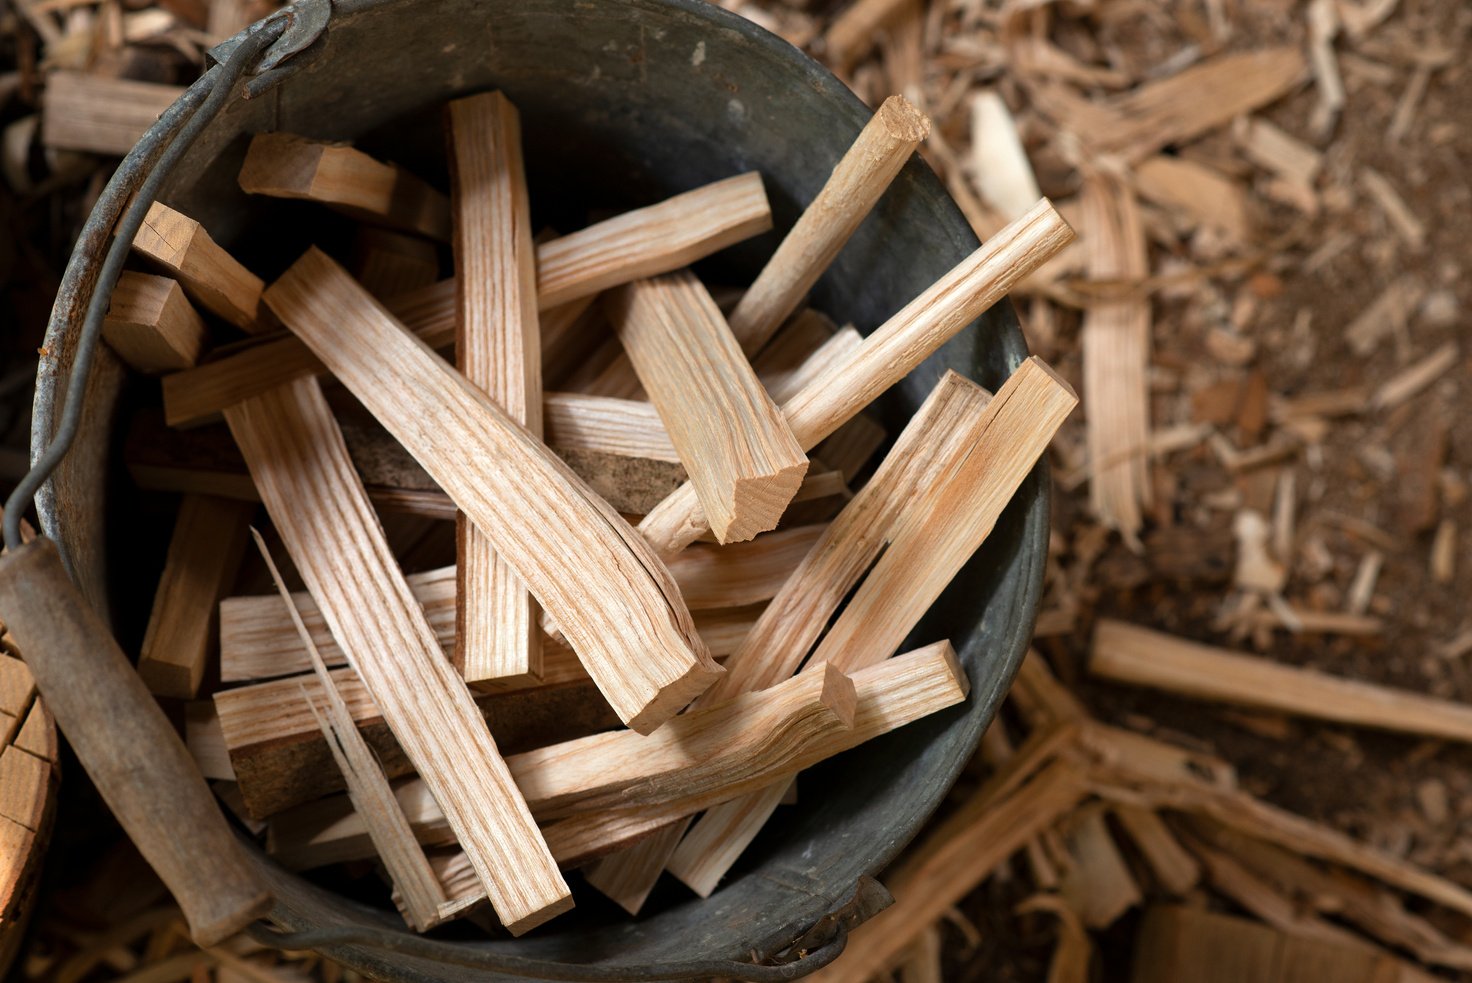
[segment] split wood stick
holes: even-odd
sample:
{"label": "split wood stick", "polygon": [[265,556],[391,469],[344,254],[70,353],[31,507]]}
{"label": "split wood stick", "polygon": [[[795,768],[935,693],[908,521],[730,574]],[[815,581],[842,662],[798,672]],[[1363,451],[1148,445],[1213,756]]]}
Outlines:
{"label": "split wood stick", "polygon": [[[783,584],[750,633],[725,664],[727,672],[702,698],[713,702],[773,685],[794,674],[841,604],[886,545],[900,511],[944,473],[944,469],[976,442],[978,421],[990,397],[983,389],[956,373],[947,371],[906,427],[872,479],[855,495]],[[671,560],[672,564],[699,547],[692,547]]]}
{"label": "split wood stick", "polygon": [[775,527],[807,472],[808,460],[776,405],[761,384],[711,297],[695,276],[687,271],[632,283],[611,294],[609,313],[621,342],[683,462],[702,507],[719,542],[743,541]]}
{"label": "split wood stick", "polygon": [[[876,531],[875,550],[887,535],[889,545],[809,659],[809,668],[836,661],[846,671],[867,667],[889,657],[989,534],[1000,514],[1046,449],[1058,427],[1078,402],[1071,388],[1035,356],[1023,362],[980,413],[973,428],[960,426],[948,459],[942,459],[922,487],[904,489],[912,494],[879,500],[881,516],[885,505],[898,511],[891,530]],[[671,872],[698,891],[711,890],[776,808],[771,794],[764,803],[732,804],[696,824],[700,844],[712,842],[715,832],[699,830],[705,822],[728,829],[728,840],[702,854],[683,846],[672,856]],[[826,614],[837,600],[824,585],[817,614]],[[840,583],[864,569],[848,565]],[[972,406],[979,402],[979,388],[972,386]],[[848,559],[869,561],[856,550]],[[801,655],[788,650],[785,662]]]}
{"label": "split wood stick", "polygon": [[353,269],[355,277],[376,297],[383,299],[395,297],[428,287],[437,281],[439,274],[439,258],[435,244],[420,237],[371,226],[359,228],[354,247]]}
{"label": "split wood stick", "polygon": [[1069,811],[1086,795],[1086,777],[1067,761],[1056,761],[1008,796],[999,797],[986,785],[947,820],[932,828],[921,844],[884,879],[896,902],[852,934],[842,956],[810,977],[821,983],[862,982],[895,963],[925,928],[932,924],[1014,852]]}
{"label": "split wood stick", "polygon": [[170,272],[179,282],[187,294],[202,307],[250,334],[264,334],[275,326],[275,321],[261,305],[263,282],[217,244],[200,223],[160,202],[153,202],[133,242],[133,249]]}
{"label": "split wood stick", "polygon": [[[831,335],[799,362],[790,366],[782,364],[776,356],[786,354],[780,346],[786,335],[779,336],[756,360],[753,365],[772,399],[780,404],[790,398],[823,372],[828,366],[845,360],[861,347],[864,338],[851,326],[846,326]],[[775,357],[768,358],[769,353]]]}
{"label": "split wood stick", "polygon": [[678,827],[684,834],[664,856],[666,869],[702,898],[708,897],[778,807],[786,790],[782,783],[774,783],[757,792],[719,804],[709,810],[684,833],[684,826]]}
{"label": "split wood stick", "polygon": [[[454,249],[458,305],[456,365],[470,383],[481,388],[508,416],[534,436],[542,437],[542,377],[537,299],[537,263],[522,154],[520,115],[505,95],[494,91],[451,101],[446,110],[452,192]],[[457,517],[457,629],[453,661],[467,682],[540,675],[543,668],[537,606],[516,573],[463,513]]]}
{"label": "split wood stick", "polygon": [[[544,446],[404,328],[326,255],[313,247],[266,292],[268,303],[421,464],[489,539],[556,622],[615,711],[633,730],[648,734],[702,692],[722,670],[712,661],[666,568],[629,525]],[[476,462],[497,461],[496,468],[475,467]]]}
{"label": "split wood stick", "polygon": [[[595,224],[572,234],[538,246],[538,307],[547,312],[625,282],[677,269],[770,227],[770,212],[758,174],[753,173],[713,183]],[[185,426],[211,418],[228,406],[289,380],[323,372],[323,364],[299,338],[292,337],[264,344],[164,379],[164,399],[167,418],[171,426]],[[455,340],[456,284],[452,278],[389,301],[387,307],[433,349],[447,346]]]}
{"label": "split wood stick", "polygon": [[352,467],[342,436],[315,380],[299,380],[227,409],[226,416],[275,525],[329,626],[408,757],[428,783],[483,881],[494,908],[508,930],[517,935],[571,907],[571,897],[472,699],[443,656],[431,630],[392,557],[362,485]]}
{"label": "split wood stick", "polygon": [[900,94],[887,98],[837,164],[832,173],[737,304],[729,319],[731,332],[748,356],[760,350],[834,259],[910,157],[929,134],[931,120]]}
{"label": "split wood stick", "polygon": [[1134,806],[1120,805],[1112,809],[1120,825],[1138,849],[1161,887],[1173,895],[1184,896],[1201,881],[1201,868],[1196,859],[1182,846],[1170,829],[1155,811]]}
{"label": "split wood stick", "polygon": [[[769,600],[785,586],[825,531],[825,526],[815,525],[774,532],[747,543],[724,548],[708,544],[696,545],[671,561],[670,570],[693,612],[730,610]],[[306,653],[270,596],[244,596],[225,599],[220,606],[221,678],[228,683],[304,672],[311,667]],[[455,632],[456,568],[446,567],[410,575],[405,579],[416,601],[422,607],[439,643],[449,649]],[[302,592],[297,599],[310,630],[330,666],[346,662],[310,596]],[[558,646],[557,659],[570,658],[565,646]],[[697,630],[705,619],[697,617]]]}
{"label": "split wood stick", "polygon": [[885,659],[891,654],[989,534],[999,516],[1051,442],[1054,433],[1077,404],[1077,397],[1069,385],[1041,360],[1032,356],[1015,370],[982,412],[983,428],[974,448],[960,457],[940,480],[906,508],[885,552],[813,654],[810,665],[836,660],[840,667],[851,670]]}
{"label": "split wood stick", "polygon": [[656,407],[645,401],[563,392],[545,393],[542,407],[546,443],[559,449],[584,450],[627,457],[676,463],[681,459]]}
{"label": "split wood stick", "polygon": [[396,164],[383,162],[347,144],[316,140],[287,133],[259,133],[253,136],[237,179],[241,189],[249,194],[317,202],[359,220],[381,224],[390,228],[443,240],[450,239],[451,222],[449,201],[444,194]]}
{"label": "split wood stick", "polygon": [[197,695],[216,635],[218,604],[234,583],[243,553],[248,524],[256,508],[250,503],[199,495],[186,495],[181,502],[136,669],[152,693],[160,696],[187,699]]}
{"label": "split wood stick", "polygon": [[1159,689],[1199,699],[1258,707],[1318,719],[1460,741],[1472,741],[1472,708],[1429,696],[1335,676],[1193,642],[1121,622],[1104,619],[1097,627],[1089,661],[1090,672],[1102,678]]}
{"label": "split wood stick", "polygon": [[72,71],[53,71],[46,74],[41,138],[46,147],[111,155],[127,155],[166,109],[184,94],[185,87],[123,79]]}
{"label": "split wood stick", "polygon": [[[801,767],[792,769],[788,774],[965,700],[968,682],[948,642],[938,642],[853,674],[856,699],[852,729],[833,729],[820,746],[811,746],[800,755]],[[747,775],[727,774],[727,782],[683,794],[675,787],[676,798],[621,808],[594,808],[546,825],[544,831],[560,864],[573,867],[626,846],[673,821],[731,798],[753,785]],[[336,797],[330,807],[326,802],[312,805],[313,820],[292,826],[317,836],[316,846],[343,860],[363,857],[362,822],[351,817],[351,806],[344,797]],[[421,842],[444,842],[446,823],[429,799],[415,800],[419,793],[410,788],[418,778],[398,785],[399,802],[422,801],[422,808],[406,810]],[[274,841],[275,850],[301,852],[282,835]],[[357,847],[338,842],[356,836]]]}
{"label": "split wood stick", "polygon": [[911,0],[859,0],[846,8],[832,23],[823,37],[824,52],[831,63],[841,69],[849,68],[870,51],[892,22],[902,15],[919,16]]}
{"label": "split wood stick", "polygon": [[637,916],[665,868],[671,854],[688,828],[690,821],[686,819],[675,822],[638,841],[631,846],[598,859],[582,870],[584,881],[625,910],[628,914]]}
{"label": "split wood stick", "polygon": [[552,307],[629,282],[679,269],[719,250],[772,228],[770,209],[759,173],[752,171],[673,196],[660,204],[632,211],[546,243],[538,249],[538,295],[541,308]]}
{"label": "split wood stick", "polygon": [[1059,894],[1066,905],[1076,912],[1086,927],[1102,929],[1111,925],[1128,910],[1141,902],[1142,894],[1105,821],[1104,809],[1097,803],[1090,803],[1064,820],[1059,829],[1067,860],[1059,883]]}
{"label": "split wood stick", "polygon": [[588,352],[610,338],[601,307],[595,304],[598,295],[589,295],[540,313],[542,381],[544,388],[559,388],[573,371],[588,358]]}
{"label": "split wood stick", "polygon": [[[1045,198],[1026,215],[1009,225],[866,338],[863,346],[846,361],[834,366],[785,403],[782,410],[800,446],[809,450],[901,378],[1072,240],[1075,234]],[[664,501],[640,523],[639,530],[662,556],[680,551],[704,532],[708,525],[693,487],[688,483]]]}
{"label": "split wood stick", "polygon": [[155,374],[188,368],[196,363],[207,342],[207,328],[174,279],[133,271],[124,271],[115,286],[103,324],[103,339],[131,368],[146,374]]}
{"label": "split wood stick", "polygon": [[437,914],[447,899],[370,749],[356,727],[351,713],[335,686],[324,663],[302,621],[300,612],[259,532],[252,527],[250,531],[294,627],[307,650],[322,693],[321,710],[302,687],[302,695],[322,731],[347,788],[347,794],[357,814],[362,816],[375,850],[389,872],[401,910],[412,928],[422,932],[438,923]]}

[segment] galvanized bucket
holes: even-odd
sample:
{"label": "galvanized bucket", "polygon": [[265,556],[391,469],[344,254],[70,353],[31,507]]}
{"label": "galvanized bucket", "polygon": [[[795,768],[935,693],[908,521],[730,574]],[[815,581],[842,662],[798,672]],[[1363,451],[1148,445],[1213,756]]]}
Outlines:
{"label": "galvanized bucket", "polygon": [[[870,111],[826,70],[781,40],[739,17],[694,0],[343,0],[313,0],[326,28],[273,71],[252,80],[253,98],[231,98],[173,169],[160,198],[195,217],[267,280],[300,255],[310,233],[273,220],[281,204],[244,197],[234,180],[250,133],[282,129],[321,138],[348,139],[434,179],[444,171],[439,106],[447,99],[478,90],[503,89],[520,107],[537,221],[575,229],[586,210],[631,208],[749,169],[763,173],[778,230],[718,256],[710,271],[725,282],[747,282],[865,123]],[[702,901],[670,884],[633,920],[589,891],[578,891],[578,910],[518,940],[460,941],[414,937],[394,915],[330,893],[257,855],[276,892],[275,921],[291,940],[258,931],[278,944],[313,948],[376,977],[395,980],[797,978],[837,956],[849,927],[882,905],[883,892],[869,882],[918,831],[972,753],[1029,643],[1040,592],[1048,532],[1048,481],[1040,464],[985,544],[913,634],[913,645],[951,638],[972,680],[967,703],[858,748],[804,775],[799,803],[780,812],[713,896]],[[838,320],[870,331],[978,246],[970,228],[933,174],[919,160],[911,162],[814,291],[812,303]],[[137,532],[108,511],[125,478],[110,458],[121,410],[140,390],[111,355],[99,353],[74,449],[37,498],[42,529],[60,544],[83,591],[100,613],[139,598],[120,545]],[[62,396],[81,320],[117,217],[166,144],[223,74],[216,66],[143,138],[96,207],[74,251],[51,321],[37,387],[32,452],[43,451],[60,420]],[[1013,312],[1004,303],[946,346],[874,407],[893,435],[948,366],[994,389],[1027,354]]]}

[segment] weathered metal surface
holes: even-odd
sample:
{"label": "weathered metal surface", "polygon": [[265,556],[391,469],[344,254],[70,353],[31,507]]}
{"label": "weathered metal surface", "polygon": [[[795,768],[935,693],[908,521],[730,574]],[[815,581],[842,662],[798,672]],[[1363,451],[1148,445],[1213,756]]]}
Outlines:
{"label": "weathered metal surface", "polygon": [[[762,171],[779,231],[789,226],[867,119],[867,109],[822,67],[748,22],[694,0],[349,0],[338,4],[311,60],[261,98],[233,102],[201,138],[161,197],[200,220],[267,279],[291,263],[314,236],[332,235],[332,219],[302,203],[246,198],[234,181],[250,133],[281,128],[323,138],[345,138],[443,181],[439,106],[446,98],[500,87],[521,107],[537,223],[575,229],[585,209],[637,206],[748,169]],[[1025,651],[1039,599],[1047,542],[1047,481],[1040,465],[990,536],[910,639],[913,643],[952,638],[973,681],[968,703],[848,753],[805,776],[800,803],[779,813],[718,892],[703,902],[667,883],[635,921],[591,893],[579,891],[579,910],[522,939],[467,943],[414,940],[417,956],[346,946],[330,954],[380,977],[407,980],[487,980],[487,970],[453,965],[468,946],[484,957],[512,956],[560,966],[559,978],[666,978],[677,963],[774,957],[853,896],[859,878],[877,873],[920,828],[973,750]],[[870,331],[975,247],[974,235],[935,177],[914,160],[812,293],[816,304],[838,320]],[[114,425],[112,392],[98,392],[97,425],[85,430],[72,468],[39,507],[42,524],[72,555],[85,584],[102,582],[104,546],[124,536],[123,523],[103,524],[109,481],[126,481],[105,460]],[[994,388],[1026,354],[1011,308],[1003,304],[942,349],[875,407],[893,434],[948,366]],[[68,270],[46,345],[54,354],[39,378],[35,433],[42,441],[55,424],[58,382],[77,315],[76,295],[94,272],[103,240],[90,225]],[[388,941],[404,934],[393,920],[277,871],[277,919],[289,929],[359,926]],[[713,282],[749,280],[778,239],[776,232],[722,254],[700,268]]]}

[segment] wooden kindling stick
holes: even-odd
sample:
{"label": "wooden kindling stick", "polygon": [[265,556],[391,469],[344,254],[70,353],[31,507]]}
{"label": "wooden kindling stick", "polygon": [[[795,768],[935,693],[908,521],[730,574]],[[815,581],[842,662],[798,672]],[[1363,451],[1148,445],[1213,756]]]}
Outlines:
{"label": "wooden kindling stick", "polygon": [[632,283],[613,293],[607,306],[619,338],[672,440],[719,542],[744,541],[775,527],[806,474],[809,462],[782,415],[758,379],[709,293],[689,270]]}
{"label": "wooden kindling stick", "polygon": [[188,294],[203,307],[247,333],[262,334],[276,326],[269,312],[260,306],[263,282],[218,245],[199,222],[159,202],[153,202],[132,245],[137,252],[170,271]]}
{"label": "wooden kindling stick", "polygon": [[[708,772],[711,781],[684,787],[679,770],[627,785],[631,799],[609,803],[586,798],[578,812],[546,824],[544,831],[559,863],[572,867],[631,844],[655,828],[772,781],[774,767],[786,778],[829,757],[965,700],[970,685],[948,642],[938,642],[852,674],[854,709],[851,727],[831,726],[791,754],[761,753],[767,767]],[[314,803],[312,824],[286,826],[273,848],[295,856],[306,855],[301,846],[286,839],[291,830],[318,837],[316,845],[338,859],[361,857],[366,846],[362,821],[351,817],[351,804],[340,796],[334,810]],[[545,791],[578,789],[588,780],[586,762],[569,763],[554,747],[507,758]],[[658,766],[637,764],[639,744],[647,742],[625,732],[596,736],[612,742],[606,747],[595,739],[584,739],[597,755],[619,770],[623,781],[636,771],[655,772]],[[671,724],[701,730],[711,725],[700,720],[724,719],[735,726],[770,698],[770,691],[683,715]],[[445,821],[427,800],[417,799],[423,806],[410,816],[421,842],[443,842]],[[397,787],[400,802],[417,797],[410,782]],[[803,684],[809,694],[826,678],[816,673]],[[534,768],[548,767],[545,776],[533,778]],[[781,684],[792,688],[800,676]],[[682,753],[671,747],[667,753],[677,757]],[[679,723],[689,717],[696,719],[694,724]]]}
{"label": "wooden kindling stick", "polygon": [[[503,94],[493,91],[452,101],[447,108],[453,211],[453,240],[458,304],[456,365],[470,383],[480,387],[509,417],[537,437],[542,437],[542,384],[535,256],[517,110]],[[453,661],[467,682],[541,675],[541,641],[536,604],[511,566],[497,555],[486,536],[462,513],[457,518],[457,627]]]}
{"label": "wooden kindling stick", "polygon": [[490,540],[556,622],[620,718],[633,729],[648,734],[692,700],[722,671],[709,655],[666,568],[628,524],[543,445],[398,322],[325,254],[313,247],[267,291],[267,303],[420,463]]}
{"label": "wooden kindling stick", "polygon": [[[841,512],[787,580],[726,664],[727,672],[700,699],[705,704],[773,686],[794,674],[840,605],[887,544],[900,512],[936,483],[958,456],[975,444],[981,432],[982,413],[991,394],[953,371],[946,372],[905,428],[877,471]],[[604,858],[585,872],[585,880],[636,915],[692,823],[687,818],[643,840],[630,851]],[[764,818],[776,809],[781,791],[774,786],[715,808],[700,825],[689,851],[733,850],[732,863],[745,845],[715,831],[730,823],[745,824],[748,812]],[[674,565],[698,546],[676,555]],[[696,890],[710,893],[702,883]]]}
{"label": "wooden kindling stick", "polygon": [[[770,210],[759,175],[754,172],[719,181],[589,226],[580,231],[537,246],[537,298],[545,332],[552,333],[547,321],[552,313],[619,284],[675,270],[771,227]],[[291,337],[265,343],[163,379],[166,419],[171,426],[187,426],[208,420],[228,406],[289,380],[324,372],[324,366],[298,338]],[[449,279],[388,301],[389,310],[434,349],[454,342],[458,310],[455,279]]]}
{"label": "wooden kindling stick", "polygon": [[519,934],[572,906],[572,898],[469,693],[442,654],[421,608],[414,602],[347,452],[343,438],[315,379],[297,380],[226,410],[226,416],[276,528],[330,628],[407,755],[430,786],[475,867],[502,922],[511,933]]}
{"label": "wooden kindling stick", "polygon": [[326,737],[329,748],[345,780],[348,796],[357,814],[362,817],[373,846],[387,868],[403,913],[411,926],[422,933],[442,921],[439,914],[448,900],[373,754],[355,726],[351,712],[336,687],[301,618],[300,613],[260,533],[252,527],[250,531],[294,627],[307,649],[324,697],[320,710],[303,686],[300,691]]}
{"label": "wooden kindling stick", "polygon": [[[880,663],[891,655],[989,534],[1006,505],[1047,448],[1059,426],[1078,403],[1072,388],[1035,356],[1018,367],[980,413],[973,439],[962,442],[940,471],[935,481],[903,505],[886,549],[811,656],[808,669],[835,663],[849,671]],[[672,873],[703,896],[709,894],[776,807],[770,792],[762,803],[766,814],[741,801],[712,810],[695,825],[697,836],[679,845],[668,864]],[[724,830],[720,837],[699,830],[705,824]]]}
{"label": "wooden kindling stick", "polygon": [[[810,449],[881,394],[1071,241],[1075,233],[1045,198],[1024,216],[1010,224],[866,338],[862,347],[783,404],[782,411],[801,447]],[[692,485],[687,482],[644,518],[638,529],[658,553],[666,555],[680,551],[709,528]]]}

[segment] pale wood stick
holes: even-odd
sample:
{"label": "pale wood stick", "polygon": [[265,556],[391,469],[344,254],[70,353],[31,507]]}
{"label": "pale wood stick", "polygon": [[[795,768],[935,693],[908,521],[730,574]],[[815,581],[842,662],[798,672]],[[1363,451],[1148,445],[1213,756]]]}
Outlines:
{"label": "pale wood stick", "polygon": [[356,219],[378,223],[393,229],[445,240],[450,237],[451,224],[449,200],[442,192],[395,164],[382,162],[347,144],[315,140],[287,133],[257,133],[252,139],[237,179],[240,189],[250,194],[318,202]]}
{"label": "pale wood stick", "polygon": [[253,527],[250,531],[294,627],[305,646],[324,697],[320,711],[303,686],[302,695],[322,731],[347,788],[347,794],[357,814],[362,816],[374,849],[387,868],[408,923],[418,931],[426,931],[438,922],[436,915],[447,899],[366,741],[359,734],[347,705],[339,694],[262,537]]}
{"label": "pale wood stick", "polygon": [[1472,741],[1472,707],[1424,695],[1325,674],[1193,642],[1121,622],[1104,619],[1097,627],[1089,661],[1090,672],[1102,678],[1155,688],[1200,699],[1260,707],[1318,719],[1460,741]]}
{"label": "pale wood stick", "polygon": [[582,870],[585,882],[616,903],[631,915],[638,915],[674,850],[689,827],[690,819],[684,819],[671,824],[638,841],[629,847],[602,857]]}
{"label": "pale wood stick", "polygon": [[1103,807],[1097,803],[1090,803],[1063,820],[1057,829],[1066,855],[1059,886],[1060,897],[1069,908],[1078,913],[1080,919],[1087,927],[1102,929],[1112,924],[1128,909],[1140,903],[1142,895],[1107,825]]}
{"label": "pale wood stick", "polygon": [[1071,387],[1039,359],[1032,356],[1016,369],[982,412],[983,428],[974,448],[954,463],[940,480],[906,508],[883,555],[813,653],[810,666],[834,659],[843,668],[857,668],[887,658],[986,538],[1001,513],[1048,446],[1054,433],[1078,402]]}
{"label": "pale wood stick", "polygon": [[[1059,425],[1078,402],[1073,390],[1036,357],[1024,362],[979,413],[974,428],[957,428],[958,438],[923,487],[880,503],[881,527],[875,539],[889,538],[889,545],[809,659],[809,668],[836,660],[845,669],[860,669],[888,658],[990,532],[1000,514],[1047,447]],[[701,828],[705,823],[726,828],[729,839],[700,852],[682,845],[672,858],[672,872],[699,892],[711,890],[776,807],[775,792],[746,807],[743,828],[740,804],[729,804],[721,814],[710,814],[695,825],[701,845],[714,843],[715,833]],[[850,579],[844,576],[819,592],[818,625],[824,624],[836,596],[830,592]],[[886,503],[899,514],[885,522],[882,510]],[[801,654],[788,650],[782,669]],[[850,560],[866,559],[855,551]]]}
{"label": "pale wood stick", "polygon": [[673,463],[679,463],[679,455],[656,408],[648,402],[568,392],[547,392],[543,401],[545,439],[548,444],[560,449],[592,451]]}
{"label": "pale wood stick", "polygon": [[[893,20],[911,8],[910,0],[858,0],[843,11],[832,23],[823,37],[824,51],[831,63],[841,69],[850,67],[871,50]],[[911,10],[911,16],[918,16],[918,12]]]}
{"label": "pale wood stick", "polygon": [[666,867],[670,873],[701,897],[709,897],[724,876],[781,803],[786,789],[780,781],[751,794],[717,805],[706,812],[667,855]]}
{"label": "pale wood stick", "polygon": [[[677,269],[770,226],[770,213],[759,178],[755,173],[714,183],[614,217],[538,247],[538,307],[547,312],[628,281]],[[300,340],[294,337],[271,342],[164,379],[164,398],[167,420],[174,427],[205,421],[232,404],[289,380],[325,372],[323,365]],[[451,279],[388,301],[387,307],[433,349],[447,346],[455,340],[456,282]]]}
{"label": "pale wood stick", "polygon": [[610,294],[609,314],[621,342],[679,454],[719,542],[743,541],[775,527],[805,475],[809,464],[780,411],[760,383],[707,290],[687,271],[633,283]]}
{"label": "pale wood stick", "polygon": [[339,430],[315,380],[299,380],[227,409],[226,416],[277,530],[332,631],[408,756],[429,784],[479,873],[500,919],[516,935],[571,907],[571,897],[473,701],[442,655],[421,609],[414,603],[349,458]]}
{"label": "pale wood stick", "polygon": [[[705,689],[722,670],[710,657],[666,568],[628,524],[554,455],[410,333],[326,255],[312,248],[266,292],[268,302],[363,404],[399,440],[482,531],[550,613],[622,720],[640,733],[651,732]],[[472,462],[495,460],[498,468],[475,468]]]}
{"label": "pale wood stick", "polygon": [[542,380],[544,388],[558,388],[572,371],[586,359],[590,350],[609,337],[601,307],[595,304],[598,295],[591,294],[576,300],[542,311],[540,315]]}
{"label": "pale wood stick", "polygon": [[250,503],[199,495],[186,495],[181,503],[137,663],[137,671],[151,691],[160,696],[188,699],[197,695],[217,632],[217,604],[233,585],[244,550],[247,526],[256,507]]}
{"label": "pale wood stick", "polygon": [[384,299],[398,296],[428,287],[438,279],[439,261],[435,244],[420,237],[372,226],[364,226],[359,229],[354,246],[353,268],[355,277],[376,297]]}
{"label": "pale wood stick", "polygon": [[854,480],[861,469],[885,442],[887,435],[883,427],[861,412],[846,422],[812,451],[812,455],[843,474],[850,480]]}
{"label": "pale wood stick", "polygon": [[46,74],[45,109],[41,119],[41,140],[47,147],[111,155],[126,155],[166,109],[185,93],[185,87],[116,78],[71,71],[53,71]]}
{"label": "pale wood stick", "polygon": [[133,271],[123,271],[114,289],[103,325],[103,339],[133,369],[146,374],[155,374],[188,368],[196,363],[207,342],[208,332],[203,320],[187,299],[176,280]]}
{"label": "pale wood stick", "polygon": [[748,172],[672,197],[659,204],[621,215],[547,243],[538,249],[538,287],[540,307],[551,307],[622,284],[678,269],[723,248],[771,229],[770,210],[758,172]]}
{"label": "pale wood stick", "polygon": [[827,366],[845,360],[861,347],[864,338],[851,326],[846,326],[831,335],[796,364],[784,364],[778,359],[787,353],[782,343],[788,337],[785,331],[754,361],[753,365],[772,399],[780,404],[790,398],[823,372]]}
{"label": "pale wood stick", "polygon": [[[452,191],[455,266],[459,312],[455,364],[469,382],[481,388],[508,416],[534,436],[542,437],[542,377],[537,299],[537,264],[521,145],[521,129],[518,111],[504,95],[494,91],[451,101],[446,109]],[[542,660],[537,606],[516,573],[463,513],[457,519],[457,627],[454,662],[467,682],[541,675]]]}
{"label": "pale wood stick", "polygon": [[[709,689],[702,699],[719,700],[772,685],[794,674],[838,608],[883,549],[903,508],[975,442],[979,417],[991,396],[961,375],[947,371],[918,410],[875,475],[849,502],[781,587],[748,636],[726,662],[727,673]],[[699,546],[672,558],[673,564]]]}
{"label": "pale wood stick", "polygon": [[747,355],[757,353],[827,268],[929,132],[931,120],[900,94],[887,98],[837,164],[817,196],[812,200],[738,303],[729,318],[732,333]]}
{"label": "pale wood stick", "polygon": [[[948,642],[938,642],[858,672],[851,677],[857,695],[852,729],[837,728],[782,766],[789,774],[964,700],[969,684]],[[544,830],[559,862],[571,867],[632,844],[641,837],[680,818],[729,799],[752,786],[751,776],[727,773],[726,782],[682,794],[677,785],[670,789],[677,797],[634,807],[596,808],[547,824]],[[351,805],[340,795],[328,803],[312,805],[313,820],[292,826],[317,837],[316,846],[343,860],[363,857],[362,821],[351,816]],[[415,778],[398,786],[399,802],[419,801],[423,808],[406,809],[421,842],[444,842],[446,823],[429,798],[415,799],[419,793],[409,788],[420,780]],[[275,849],[304,854],[283,835],[275,840]],[[722,710],[732,716],[750,713],[750,705],[743,711]],[[530,768],[533,758],[526,757],[524,766]]]}
{"label": "pale wood stick", "polygon": [[1160,885],[1173,895],[1184,896],[1201,881],[1201,867],[1194,857],[1182,846],[1170,829],[1155,811],[1135,806],[1117,805],[1113,811],[1121,826],[1139,850]]}
{"label": "pale wood stick", "polygon": [[[1072,230],[1047,200],[1043,200],[1029,213],[1005,228],[865,339],[864,345],[850,359],[832,368],[782,405],[782,410],[801,447],[812,448],[898,380],[1072,240]],[[688,545],[708,527],[693,488],[687,483],[642,520],[639,529],[659,554],[672,554]]]}
{"label": "pale wood stick", "polygon": [[[773,532],[748,543],[723,548],[706,544],[696,545],[672,560],[669,568],[693,612],[736,609],[771,599],[791,581],[794,572],[824,534],[825,526],[814,525]],[[225,599],[220,606],[221,679],[228,682],[268,678],[305,671],[311,667],[307,657],[270,596],[239,596]],[[405,580],[441,645],[450,648],[455,630],[456,574],[453,566],[408,575]],[[347,662],[311,597],[303,591],[297,599],[313,635],[330,666]],[[576,663],[564,644],[547,656]],[[703,620],[697,616],[697,629]]]}
{"label": "pale wood stick", "polygon": [[[190,704],[189,747],[208,776],[238,780],[252,815],[265,816],[341,787],[323,740],[296,694],[297,677],[290,676],[216,693],[213,704]],[[543,680],[519,680],[482,684],[474,698],[504,755],[616,727],[619,719],[603,699],[570,648],[546,638]],[[396,777],[412,768],[358,677],[349,667],[333,669],[334,680],[387,773]],[[729,652],[750,627],[760,606],[697,613],[697,626],[715,654]],[[315,641],[330,663],[338,647],[322,644],[331,634],[312,628]],[[443,619],[453,630],[452,610]]]}
{"label": "pale wood stick", "polygon": [[993,784],[986,785],[947,820],[932,828],[918,848],[886,876],[886,885],[896,899],[894,904],[853,933],[841,957],[809,978],[822,983],[845,981],[862,983],[897,962],[915,938],[1015,851],[1074,807],[1087,793],[1086,777],[1071,764],[1058,760],[1006,797],[997,796]]}
{"label": "pale wood stick", "polygon": [[261,305],[263,283],[215,242],[201,224],[160,202],[153,202],[132,244],[137,252],[171,272],[189,296],[207,310],[248,333],[259,334],[275,328],[275,321]]}

